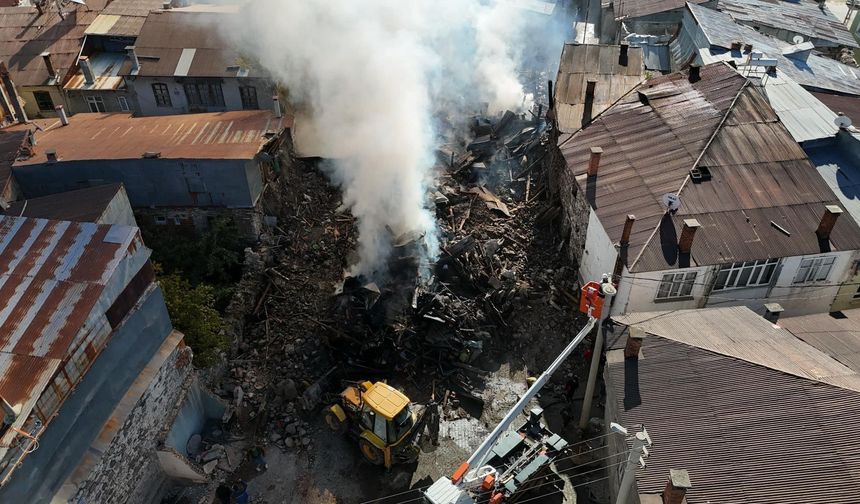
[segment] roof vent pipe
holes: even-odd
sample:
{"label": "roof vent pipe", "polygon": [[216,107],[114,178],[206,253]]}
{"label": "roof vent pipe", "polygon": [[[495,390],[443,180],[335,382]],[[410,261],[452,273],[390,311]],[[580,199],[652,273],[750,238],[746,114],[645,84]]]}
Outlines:
{"label": "roof vent pipe", "polygon": [[165,10],[170,10],[172,6],[172,1],[170,0],[166,0],[162,2],[162,9]]}
{"label": "roof vent pipe", "polygon": [[587,173],[588,177],[593,177],[597,175],[601,156],[604,150],[600,147],[592,147],[590,150],[591,153]]}
{"label": "roof vent pipe", "polygon": [[93,70],[90,62],[88,56],[81,56],[79,59],[79,65],[81,69],[85,79],[85,83],[90,85],[95,83],[95,78]]}
{"label": "roof vent pipe", "polygon": [[47,161],[53,163],[58,161],[58,157],[55,149],[49,149],[45,151]]}
{"label": "roof vent pipe", "polygon": [[816,231],[816,234],[820,240],[824,241],[829,240],[832,231],[837,219],[844,211],[837,205],[827,205],[825,208],[825,212],[821,219],[819,226]]}
{"label": "roof vent pipe", "polygon": [[764,305],[765,311],[764,318],[770,322],[775,325],[784,309],[779,303],[766,303]]}
{"label": "roof vent pipe", "polygon": [[69,124],[69,120],[63,105],[56,105],[55,109],[61,122],[62,126],[66,126]]}
{"label": "roof vent pipe", "polygon": [[49,75],[50,79],[56,79],[57,75],[51,60],[51,56],[50,52],[44,52],[40,54],[43,59]]}
{"label": "roof vent pipe", "polygon": [[627,214],[620,242],[621,245],[624,246],[629,244],[630,236],[632,232],[632,228],[636,218],[634,214]]}
{"label": "roof vent pipe", "polygon": [[684,469],[677,470],[675,469],[670,469],[670,474],[662,495],[663,500],[663,504],[683,504],[687,490],[692,487],[688,471]]}
{"label": "roof vent pipe", "polygon": [[281,118],[282,116],[282,112],[280,104],[279,98],[276,94],[272,97],[273,105],[273,111],[276,118]]}
{"label": "roof vent pipe", "polygon": [[131,74],[135,75],[139,72],[140,66],[139,60],[136,51],[136,47],[133,45],[129,46],[126,46],[125,49],[131,61]]}
{"label": "roof vent pipe", "polygon": [[678,244],[679,249],[682,254],[690,254],[696,231],[701,227],[700,223],[695,219],[684,219],[683,226],[680,238]]}

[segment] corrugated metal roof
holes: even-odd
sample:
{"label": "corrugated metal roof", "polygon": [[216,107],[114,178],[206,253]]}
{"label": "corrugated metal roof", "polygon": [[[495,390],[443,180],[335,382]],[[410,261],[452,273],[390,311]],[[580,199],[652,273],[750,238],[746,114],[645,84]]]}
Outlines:
{"label": "corrugated metal roof", "polygon": [[630,47],[626,64],[622,65],[620,61],[620,46],[612,45],[593,45],[565,44],[562,54],[556,84],[555,97],[559,129],[563,132],[574,132],[581,128],[588,80],[595,83],[591,117],[596,116],[645,79],[642,61],[642,49],[638,47]]}
{"label": "corrugated metal roof", "polygon": [[[614,0],[615,20],[630,19],[668,11],[683,8],[686,2],[685,0]],[[694,3],[703,3],[710,0],[693,0]]]}
{"label": "corrugated metal roof", "polygon": [[860,125],[860,97],[856,96],[848,96],[822,92],[816,92],[812,92],[813,96],[824,104],[832,111],[836,113],[841,112],[848,116],[854,122]]}
{"label": "corrugated metal roof", "polygon": [[12,202],[6,211],[6,215],[12,216],[85,222],[97,222],[105,212],[111,202],[121,190],[123,184],[116,183],[75,190],[27,200]]}
{"label": "corrugated metal roof", "polygon": [[[699,28],[711,47],[699,47],[704,64],[731,59],[741,66],[750,57],[748,52],[730,51],[733,41],[752,45],[754,51],[760,51],[767,57],[776,59],[778,69],[802,86],[810,88],[860,95],[860,70],[814,53],[809,55],[806,61],[799,61],[783,55],[783,50],[791,46],[790,43],[765,35],[749,27],[738,24],[727,14],[694,4],[688,4],[687,8],[692,16],[685,16],[684,24],[695,23]],[[696,26],[685,26],[686,30],[681,30],[681,35],[697,30]],[[689,62],[675,61],[680,67]]]}
{"label": "corrugated metal roof", "polygon": [[856,372],[860,372],[860,308],[841,312],[816,314],[780,319],[779,324],[797,337],[832,357]]}
{"label": "corrugated metal roof", "polygon": [[720,11],[727,13],[736,21],[753,26],[762,26],[789,32],[789,36],[796,34],[804,35],[807,39],[812,38],[832,42],[835,46],[858,47],[857,43],[847,28],[826,6],[816,2],[804,1],[729,0],[719,0],[717,7]]}
{"label": "corrugated metal roof", "polygon": [[12,182],[12,165],[17,157],[19,149],[27,134],[23,131],[6,131],[0,130],[0,197],[4,194],[8,187]]}
{"label": "corrugated metal roof", "polygon": [[[11,426],[17,429],[21,429],[39,398],[61,363],[61,359],[33,356],[29,355],[0,352],[0,396],[10,403],[14,407],[19,407],[22,414],[18,415]],[[16,437],[14,431],[9,431],[0,441],[0,460],[4,456],[10,447],[10,441]]]}
{"label": "corrugated metal roof", "polygon": [[121,67],[123,63],[126,59],[126,55],[121,53],[97,53],[88,56],[89,61],[95,75],[95,81],[91,84],[87,84],[83,72],[78,68],[77,72],[73,75],[65,85],[64,88],[68,90],[115,90],[125,86],[123,78],[118,75]]}
{"label": "corrugated metal roof", "polygon": [[113,0],[87,28],[85,33],[89,35],[130,36],[134,37],[138,35],[149,12],[161,9],[163,4],[162,0]]}
{"label": "corrugated metal roof", "polygon": [[[41,54],[45,52],[51,53],[51,60],[61,84],[74,66],[80,50],[85,28],[96,18],[99,5],[80,6],[76,4],[67,4],[63,9],[67,14],[62,19],[53,6],[53,2],[49,2],[46,13],[40,16],[34,7],[14,7],[0,8],[0,60],[4,61],[8,67],[13,81],[17,86],[29,86],[55,84],[49,80],[49,75]],[[100,2],[87,2],[94,5]]]}
{"label": "corrugated metal roof", "polygon": [[[585,193],[612,242],[619,241],[627,214],[634,214],[637,218],[629,244],[630,271],[666,270],[678,265],[677,240],[683,220],[696,217],[704,227],[695,235],[690,264],[718,264],[735,261],[820,253],[821,249],[815,232],[826,204],[837,204],[837,197],[813,169],[803,150],[789,134],[757,88],[745,86],[746,80],[725,64],[716,64],[701,68],[701,80],[691,84],[684,74],[673,74],[652,79],[629,94],[582,131],[559,142],[570,174]],[[831,235],[831,246],[839,250],[860,250],[860,229],[852,219],[840,219]],[[585,175],[592,146],[604,149],[597,177],[590,183]],[[680,193],[682,206],[675,216],[666,216],[660,200],[664,193]],[[710,170],[712,179],[698,183],[686,182],[693,165]],[[771,219],[793,233],[787,237],[769,224]]]}
{"label": "corrugated metal roof", "polygon": [[785,75],[783,71],[777,69],[777,72],[763,80],[764,84],[763,88],[770,104],[797,143],[831,137],[839,131],[834,122],[837,115],[811,93]]}
{"label": "corrugated metal roof", "polygon": [[[139,76],[170,76],[179,75],[191,77],[237,77],[237,66],[242,60],[239,53],[225,39],[218,28],[227,25],[228,17],[235,14],[227,12],[199,12],[180,10],[151,12],[146,19],[135,44],[140,63]],[[120,75],[128,75],[131,69],[130,62],[126,62],[121,71]],[[253,77],[259,76],[260,72],[252,68],[249,75]],[[184,54],[187,61],[182,59]]]}
{"label": "corrugated metal roof", "polygon": [[[159,152],[161,158],[216,159],[252,159],[269,139],[266,132],[278,134],[291,125],[291,117],[275,118],[272,112],[265,110],[248,110],[227,112],[141,117],[135,118],[126,113],[82,113],[72,116],[69,126],[63,126],[55,119],[44,121],[46,131],[36,133],[37,143],[34,156],[16,161],[14,167],[48,162],[44,151],[54,149],[61,161],[141,158],[147,152]],[[31,128],[31,125],[17,125],[6,129],[17,130]]]}
{"label": "corrugated metal roof", "polygon": [[[614,401],[610,406],[617,414],[616,421],[629,427],[644,423],[655,444],[647,460],[647,469],[637,471],[639,493],[658,494],[664,489],[670,469],[688,469],[692,485],[685,497],[689,504],[725,503],[748,504],[799,503],[857,504],[860,485],[860,438],[855,434],[860,427],[860,393],[847,389],[836,376],[828,378],[832,385],[816,380],[814,366],[823,365],[845,373],[845,368],[790,335],[780,338],[759,323],[744,324],[738,316],[708,309],[696,311],[685,325],[671,319],[668,327],[659,330],[671,337],[645,336],[639,360],[624,361],[621,351],[609,352],[605,373],[607,386]],[[688,337],[711,347],[710,338],[729,344],[712,350],[679,342]],[[798,344],[782,351],[779,344],[763,345],[762,340],[794,345],[792,339]],[[783,366],[806,375],[802,378],[774,367]],[[847,375],[849,383],[857,381],[856,375]],[[726,348],[734,350],[732,357],[726,354]],[[624,334],[613,337],[623,340]]]}

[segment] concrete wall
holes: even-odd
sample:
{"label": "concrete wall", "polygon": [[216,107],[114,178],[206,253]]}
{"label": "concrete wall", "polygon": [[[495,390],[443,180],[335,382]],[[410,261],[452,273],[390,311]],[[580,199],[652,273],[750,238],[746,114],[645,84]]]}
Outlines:
{"label": "concrete wall", "polygon": [[830,311],[837,311],[851,309],[860,308],[860,252],[855,252],[849,263],[845,279],[842,286],[839,289],[833,304]]}
{"label": "concrete wall", "polygon": [[[619,300],[614,304],[612,313],[615,314],[648,311],[655,311],[700,308],[704,306],[706,293],[708,292],[714,267],[710,266],[705,267],[678,269],[663,271],[650,272],[624,273],[619,288]],[[659,300],[655,299],[664,274],[683,272],[697,271],[697,274],[690,297],[681,299]],[[622,296],[626,298],[626,303],[622,305]]]}
{"label": "concrete wall", "polygon": [[[192,112],[185,93],[183,82],[171,76],[162,78],[146,77],[138,77],[125,79],[135,95],[137,104],[141,115],[166,115]],[[254,86],[256,90],[258,105],[260,109],[273,109],[273,85],[265,79],[251,78],[225,78],[223,79],[213,79],[213,81],[220,81],[225,104],[223,107],[213,107],[193,110],[197,112],[209,112],[243,110],[239,89],[240,86]],[[167,84],[170,93],[172,107],[161,107],[156,104],[152,86],[155,83]]]}
{"label": "concrete wall", "polygon": [[152,223],[165,226],[183,226],[192,227],[199,232],[207,230],[212,220],[222,217],[229,217],[233,219],[243,237],[252,241],[257,239],[264,228],[263,213],[255,209],[246,209],[202,208],[184,207],[182,208],[139,208],[136,212],[137,219],[141,222]]}
{"label": "concrete wall", "polygon": [[23,104],[25,112],[30,119],[36,118],[53,117],[58,116],[54,110],[48,111],[40,111],[33,95],[33,91],[45,91],[50,93],[54,106],[63,104],[67,111],[69,108],[65,96],[61,87],[57,86],[18,86],[19,95],[24,102]]}
{"label": "concrete wall", "polygon": [[[251,168],[248,160],[212,160],[142,159],[66,161],[23,166],[14,168],[14,174],[26,197],[31,198],[105,183],[123,182],[133,207],[162,207],[203,206],[247,208],[253,207],[262,187],[262,175],[255,162]],[[202,188],[205,192],[195,193],[189,192],[192,187]]]}
{"label": "concrete wall", "polygon": [[135,95],[129,90],[121,89],[123,90],[109,90],[93,91],[71,90],[67,91],[68,110],[70,114],[81,113],[87,113],[91,112],[88,102],[86,97],[96,95],[101,96],[105,106],[105,112],[121,112],[125,111],[120,107],[119,97],[124,97],[128,105],[127,112],[139,114],[140,112]]}
{"label": "concrete wall", "polygon": [[[175,408],[181,397],[185,385],[192,373],[190,349],[181,344],[181,335],[177,335],[176,341],[168,340],[163,347],[168,353],[150,364],[155,368],[141,374],[144,390],[136,399],[133,409],[126,413],[124,421],[112,437],[97,463],[93,465],[86,479],[77,484],[77,491],[69,501],[76,504],[109,502],[118,504],[155,502],[165,481],[156,454],[158,439],[157,434],[165,428],[170,417],[165,413]],[[119,416],[116,411],[112,418]]]}
{"label": "concrete wall", "polygon": [[618,252],[600,222],[594,210],[589,208],[589,219],[583,253],[579,270],[581,278],[584,282],[601,279],[603,274],[613,274]]}
{"label": "concrete wall", "polygon": [[[566,165],[566,161],[557,147],[550,147],[547,157],[547,161],[552,180],[558,181],[557,186],[550,188],[553,196],[558,199],[562,209],[561,221],[562,233],[566,240],[568,257],[578,269],[582,263],[587,237],[587,231],[592,210],[590,205],[585,198],[584,191],[580,191],[575,179]],[[550,142],[556,142],[556,138],[551,138]]]}

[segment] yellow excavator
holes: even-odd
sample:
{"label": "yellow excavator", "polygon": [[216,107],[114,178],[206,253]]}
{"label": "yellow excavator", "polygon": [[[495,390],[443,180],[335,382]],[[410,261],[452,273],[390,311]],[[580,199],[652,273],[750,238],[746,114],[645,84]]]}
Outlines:
{"label": "yellow excavator", "polygon": [[[348,387],[339,396],[340,401],[328,408],[326,415],[326,423],[336,433],[348,433],[358,440],[360,451],[367,460],[376,465],[384,465],[387,469],[397,464],[414,462],[418,457],[421,445],[427,434],[434,445],[437,441],[438,429],[438,418],[436,405],[432,401],[426,405],[413,404],[406,395],[386,383],[365,381]],[[435,429],[432,423],[424,434],[429,420],[437,423]]]}

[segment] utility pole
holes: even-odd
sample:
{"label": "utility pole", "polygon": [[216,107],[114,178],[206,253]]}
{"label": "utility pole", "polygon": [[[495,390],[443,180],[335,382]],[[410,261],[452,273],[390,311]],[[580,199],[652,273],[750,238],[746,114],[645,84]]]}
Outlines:
{"label": "utility pole", "polygon": [[617,498],[614,504],[627,504],[627,500],[631,491],[637,465],[645,466],[644,457],[648,456],[648,448],[652,444],[649,436],[643,425],[642,431],[635,434],[633,446],[628,455],[627,463],[625,467]]}
{"label": "utility pole", "polygon": [[596,329],[595,341],[592,354],[592,358],[589,373],[585,394],[583,400],[583,407],[579,425],[580,430],[585,430],[590,418],[591,408],[599,365],[603,349],[604,332],[602,326],[604,320],[609,316],[611,298],[616,294],[616,290],[609,280],[609,276],[604,274],[604,280],[601,286],[601,294],[604,298],[602,309]]}

